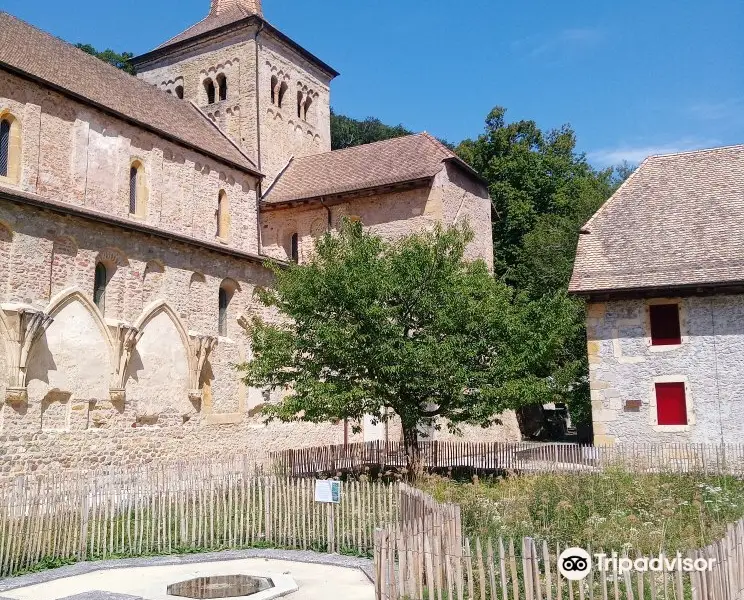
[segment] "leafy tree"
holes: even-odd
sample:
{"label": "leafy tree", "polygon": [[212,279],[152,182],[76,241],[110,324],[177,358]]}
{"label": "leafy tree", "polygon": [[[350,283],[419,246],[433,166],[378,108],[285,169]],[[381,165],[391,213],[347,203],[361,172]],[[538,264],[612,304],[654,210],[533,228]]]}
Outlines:
{"label": "leafy tree", "polygon": [[332,149],[336,150],[412,134],[413,132],[400,125],[390,126],[383,123],[378,119],[370,117],[364,120],[358,120],[335,113],[332,109],[331,114],[331,131]]}
{"label": "leafy tree", "polygon": [[135,68],[130,61],[135,55],[128,52],[118,53],[110,49],[99,51],[89,44],[83,44],[79,43],[75,46],[87,53],[92,55],[132,75],[136,74]]}
{"label": "leafy tree", "polygon": [[419,436],[427,427],[456,429],[462,422],[490,426],[503,410],[543,400],[574,380],[577,366],[567,363],[561,355],[566,339],[574,335],[573,304],[562,293],[530,301],[490,274],[484,261],[468,262],[462,257],[472,234],[468,228],[438,228],[389,243],[363,230],[360,224],[346,222],[339,234],[322,236],[310,261],[284,269],[273,267],[277,285],[258,294],[264,304],[278,309],[288,320],[278,325],[254,318],[250,327],[254,359],[240,366],[246,386],[290,390],[281,403],[265,407],[268,418],[322,422],[341,419],[359,421],[368,413],[383,422],[397,416],[401,423],[409,471],[414,476],[420,471]]}
{"label": "leafy tree", "polygon": [[[505,109],[497,107],[487,116],[485,132],[475,140],[464,140],[457,149],[459,154],[488,180],[493,207],[493,232],[496,275],[534,301],[546,294],[560,293],[566,290],[571,276],[580,227],[609,197],[616,188],[634,169],[625,163],[620,168],[597,171],[590,166],[583,154],[577,153],[575,134],[569,126],[544,133],[533,121],[506,122]],[[584,368],[576,372],[577,377],[573,385],[564,387],[560,398],[544,398],[540,403],[552,400],[568,402],[574,421],[585,424],[591,421],[586,360],[583,304],[575,300],[573,309],[574,335],[563,350],[565,365],[575,365],[577,361],[584,362]]]}

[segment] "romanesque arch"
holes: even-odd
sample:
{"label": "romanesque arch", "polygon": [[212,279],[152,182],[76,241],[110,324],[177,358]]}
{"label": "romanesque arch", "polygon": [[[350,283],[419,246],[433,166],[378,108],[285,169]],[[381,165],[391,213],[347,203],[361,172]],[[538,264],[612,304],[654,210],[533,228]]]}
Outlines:
{"label": "romanesque arch", "polygon": [[39,410],[41,414],[29,416],[33,419],[39,417],[42,429],[85,429],[88,425],[88,407],[92,401],[108,400],[111,368],[111,339],[102,316],[92,301],[77,288],[70,288],[53,297],[45,312],[53,318],[52,323],[30,348],[27,364],[28,410]]}
{"label": "romanesque arch", "polygon": [[139,424],[146,425],[180,425],[194,410],[188,396],[192,360],[188,334],[183,324],[174,311],[165,301],[160,300],[148,305],[134,325],[142,334],[132,354],[125,379],[128,402],[135,408]]}

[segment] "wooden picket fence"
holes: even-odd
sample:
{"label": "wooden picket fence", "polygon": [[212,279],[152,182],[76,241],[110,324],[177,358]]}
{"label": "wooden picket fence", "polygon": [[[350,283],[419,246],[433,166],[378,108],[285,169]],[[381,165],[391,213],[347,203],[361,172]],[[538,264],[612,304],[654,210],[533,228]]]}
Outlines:
{"label": "wooden picket fence", "polygon": [[[692,472],[713,475],[744,475],[744,444],[621,444],[605,446],[589,446],[574,444],[522,442],[497,442],[481,443],[421,441],[422,461],[426,469],[440,471],[462,469],[475,473],[514,472],[588,472],[616,467],[635,472]],[[400,469],[406,466],[405,449],[403,443],[378,441],[364,443],[295,449],[272,453],[270,459],[274,469],[287,476],[312,477],[319,473],[334,474],[338,472],[361,473],[368,469]]]}
{"label": "wooden picket fence", "polygon": [[78,560],[264,546],[372,555],[375,528],[381,524],[397,522],[398,493],[394,485],[365,482],[344,482],[340,505],[315,503],[313,481],[262,476],[227,468],[219,462],[196,462],[165,467],[151,467],[100,474],[62,474],[18,477],[0,489],[0,576],[8,576],[42,565]]}
{"label": "wooden picket fence", "polygon": [[536,542],[533,538],[513,539],[465,539],[461,544],[446,528],[426,530],[413,523],[403,526],[380,528],[375,533],[375,550],[374,559],[376,600],[581,600],[606,599],[626,600],[744,600],[744,519],[729,528],[724,538],[708,547],[686,552],[680,556],[694,560],[714,558],[715,562],[711,571],[683,571],[679,569],[652,571],[631,570],[618,573],[594,568],[586,578],[580,581],[571,581],[564,578],[558,570],[558,558],[562,550],[560,546],[552,548],[545,542]]}

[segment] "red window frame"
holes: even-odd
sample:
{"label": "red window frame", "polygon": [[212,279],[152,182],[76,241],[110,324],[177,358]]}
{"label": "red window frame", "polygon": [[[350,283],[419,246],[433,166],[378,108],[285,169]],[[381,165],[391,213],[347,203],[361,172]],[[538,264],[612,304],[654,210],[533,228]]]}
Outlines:
{"label": "red window frame", "polygon": [[679,307],[678,303],[671,303],[669,304],[657,304],[649,306],[651,335],[651,343],[653,346],[676,345],[681,344],[681,333]]}
{"label": "red window frame", "polygon": [[686,391],[684,382],[658,382],[655,384],[657,419],[658,425],[688,425]]}

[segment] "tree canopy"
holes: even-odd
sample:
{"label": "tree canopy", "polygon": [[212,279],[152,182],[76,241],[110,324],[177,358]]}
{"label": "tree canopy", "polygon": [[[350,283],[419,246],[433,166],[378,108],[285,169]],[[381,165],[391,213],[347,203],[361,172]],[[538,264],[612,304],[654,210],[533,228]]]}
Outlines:
{"label": "tree canopy", "polygon": [[130,61],[135,55],[128,52],[118,53],[110,49],[99,51],[90,44],[85,44],[79,43],[75,46],[87,53],[92,55],[132,75],[136,74],[135,68]]}
{"label": "tree canopy", "polygon": [[287,319],[278,325],[255,317],[249,327],[254,360],[240,366],[246,386],[289,390],[282,402],[265,407],[269,418],[318,422],[347,419],[358,422],[367,414],[383,422],[395,415],[400,418],[411,470],[418,467],[418,431],[446,426],[456,430],[459,423],[492,424],[503,410],[541,401],[575,378],[574,367],[563,360],[562,349],[574,333],[573,304],[561,293],[531,301],[491,275],[484,261],[464,261],[465,246],[473,237],[467,226],[417,233],[392,244],[364,231],[361,224],[346,222],[338,235],[327,234],[319,240],[310,262],[285,269],[274,267],[276,286],[259,294],[262,302],[279,310]]}

